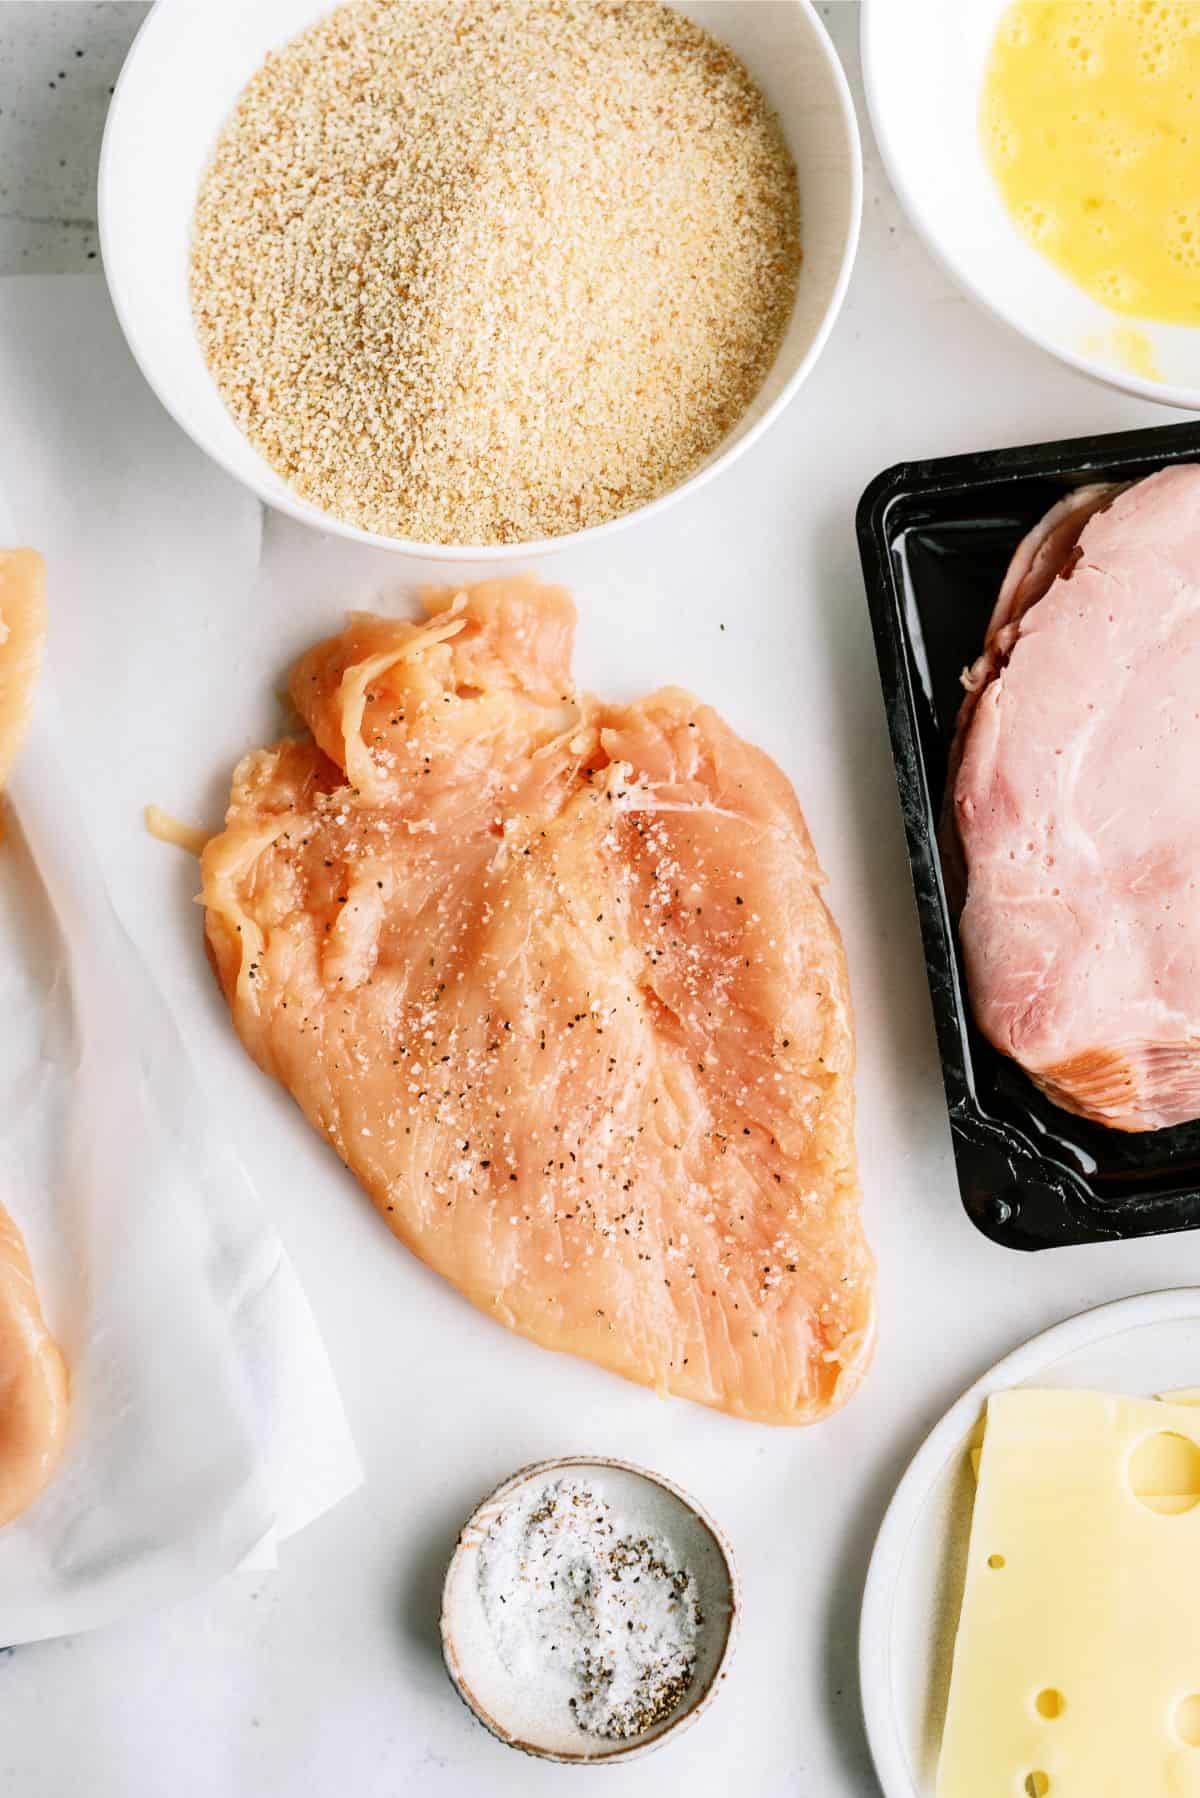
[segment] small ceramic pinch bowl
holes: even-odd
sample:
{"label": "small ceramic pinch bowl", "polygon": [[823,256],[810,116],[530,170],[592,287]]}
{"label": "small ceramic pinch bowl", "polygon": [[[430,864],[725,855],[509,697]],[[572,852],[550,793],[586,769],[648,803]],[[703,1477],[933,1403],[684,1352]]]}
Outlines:
{"label": "small ceramic pinch bowl", "polygon": [[[673,1482],[618,1459],[566,1457],[523,1467],[483,1500],[462,1530],[448,1568],[443,1591],[441,1634],[445,1666],[457,1692],[479,1721],[502,1743],[543,1759],[576,1765],[624,1763],[654,1751],[694,1722],[714,1702],[730,1664],[739,1620],[740,1600],[732,1550],[715,1521]],[[568,1719],[551,1720],[541,1694],[506,1668],[498,1655],[486,1617],[478,1584],[479,1553],[492,1525],[506,1507],[537,1487],[560,1478],[584,1480],[632,1526],[665,1536],[695,1580],[702,1617],[695,1671],[687,1691],[671,1713],[632,1739],[611,1740],[586,1732]]]}
{"label": "small ceramic pinch bowl", "polygon": [[811,0],[667,0],[727,44],[741,58],[776,110],[797,166],[801,193],[803,262],[790,324],[762,388],[729,434],[691,476],[645,505],[579,532],[540,541],[494,545],[427,543],[378,535],[321,510],[297,493],[256,451],[228,412],[206,364],[193,323],[188,280],[192,223],[197,193],[218,134],[242,89],[268,56],[333,9],[334,0],[157,0],[128,55],[109,110],[99,167],[98,210],[104,269],[115,310],[136,361],[164,406],[199,447],[270,506],[322,531],[423,559],[500,563],[542,555],[606,535],[658,512],[726,467],[776,420],[814,368],[844,299],[858,242],[862,192],[861,152],[853,105],[842,66]]}

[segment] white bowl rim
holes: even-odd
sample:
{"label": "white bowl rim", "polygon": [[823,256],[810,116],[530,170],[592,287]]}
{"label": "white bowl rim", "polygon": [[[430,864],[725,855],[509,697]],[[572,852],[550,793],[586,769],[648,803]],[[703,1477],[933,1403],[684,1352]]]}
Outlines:
{"label": "white bowl rim", "polygon": [[253,493],[260,502],[310,527],[371,547],[429,561],[499,563],[548,555],[596,541],[655,515],[728,468],[765,433],[795,395],[822,353],[842,308],[857,254],[863,207],[863,161],[857,117],[847,77],[814,0],[784,0],[806,14],[831,81],[848,152],[850,194],[845,241],[836,276],[822,319],[801,361],[769,407],[755,423],[693,475],[646,504],[602,523],[554,537],[502,545],[433,544],[375,533],[315,509],[288,493],[267,495],[182,416],[144,359],[130,308],[126,304],[107,249],[112,240],[109,222],[116,206],[111,175],[115,121],[119,115],[123,90],[170,15],[170,0],[156,0],[133,40],[116,82],[106,118],[98,166],[97,213],[102,264],[112,304],[126,342],[142,374],[162,406],[192,441],[230,476]]}
{"label": "white bowl rim", "polygon": [[[535,1758],[569,1766],[597,1766],[623,1764],[650,1754],[688,1728],[715,1702],[731,1666],[740,1630],[742,1605],[740,1579],[731,1542],[708,1510],[672,1479],[621,1457],[575,1454],[533,1462],[520,1467],[479,1500],[458,1533],[443,1581],[439,1629],[445,1670],[460,1699],[482,1726],[499,1741]],[[446,1596],[464,1549],[464,1539],[483,1512],[537,1475],[554,1474],[577,1468],[612,1469],[635,1476],[666,1491],[702,1524],[715,1543],[728,1580],[729,1609],[724,1642],[708,1684],[697,1703],[668,1722],[665,1728],[648,1740],[634,1738],[600,1755],[584,1756],[545,1749],[505,1731],[502,1724],[479,1707],[459,1668],[447,1614]]]}
{"label": "white bowl rim", "polygon": [[958,263],[926,215],[905,173],[903,160],[889,131],[887,106],[880,99],[887,79],[879,67],[872,22],[892,0],[861,0],[860,43],[864,89],[870,122],[887,173],[908,220],[939,267],[986,312],[1020,336],[1087,377],[1138,398],[1184,410],[1200,410],[1200,388],[1164,380],[1151,380],[1059,344],[991,297]]}

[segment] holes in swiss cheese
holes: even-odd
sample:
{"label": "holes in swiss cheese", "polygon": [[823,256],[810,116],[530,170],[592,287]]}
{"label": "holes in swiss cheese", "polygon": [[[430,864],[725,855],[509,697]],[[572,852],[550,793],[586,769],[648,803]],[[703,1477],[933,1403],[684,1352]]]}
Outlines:
{"label": "holes in swiss cheese", "polygon": [[1054,1720],[1061,1716],[1066,1707],[1066,1701],[1061,1691],[1054,1688],[1045,1688],[1036,1695],[1035,1707],[1040,1717],[1047,1720]]}
{"label": "holes in swiss cheese", "polygon": [[987,1564],[990,1569],[997,1570],[1003,1569],[1006,1565],[1006,1557],[998,1553],[994,1553],[988,1557]]}
{"label": "holes in swiss cheese", "polygon": [[1180,1700],[1176,1707],[1173,1721],[1176,1734],[1183,1743],[1194,1748],[1200,1748],[1200,1694],[1192,1694]]}
{"label": "holes in swiss cheese", "polygon": [[1135,1447],[1128,1464],[1128,1479],[1135,1497],[1149,1510],[1161,1515],[1177,1515],[1192,1510],[1200,1501],[1200,1447],[1189,1438],[1175,1432],[1161,1431],[1145,1437]]}
{"label": "holes in swiss cheese", "polygon": [[1036,1770],[1028,1774],[1024,1783],[1024,1791],[1028,1798],[1045,1798],[1052,1788],[1049,1776],[1044,1771]]}

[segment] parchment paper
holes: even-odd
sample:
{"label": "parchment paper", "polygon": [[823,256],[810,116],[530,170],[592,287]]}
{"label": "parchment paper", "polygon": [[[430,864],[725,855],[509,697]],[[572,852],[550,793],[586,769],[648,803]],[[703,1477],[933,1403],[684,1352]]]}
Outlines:
{"label": "parchment paper", "polygon": [[[277,1543],[354,1489],[362,1476],[327,1358],[297,1278],[212,1101],[195,1074],[187,1042],[141,950],[115,911],[106,872],[123,859],[138,818],[113,837],[108,806],[122,775],[142,783],[148,801],[164,771],[154,743],[159,670],[133,666],[119,608],[166,599],[153,576],[143,589],[107,568],[97,535],[94,581],[70,577],[70,545],[87,553],[87,513],[100,505],[130,568],[165,566],[191,566],[205,538],[212,597],[228,599],[231,561],[252,573],[260,537],[257,507],[201,465],[198,504],[139,513],[130,467],[155,467],[156,408],[147,433],[134,420],[71,410],[79,387],[48,378],[57,351],[79,352],[36,303],[61,284],[0,282],[27,314],[27,331],[0,331],[0,542],[32,544],[48,556],[52,646],[32,729],[9,788],[0,856],[0,1197],[25,1233],[44,1307],[72,1371],[71,1431],[64,1466],[36,1506],[0,1532],[0,1643],[72,1632],[168,1599],[242,1564],[270,1565]],[[139,768],[120,764],[120,725],[139,726],[145,730]],[[102,330],[110,324],[100,283],[60,283],[94,298]],[[39,382],[23,352],[40,329],[47,355]],[[103,627],[103,607],[113,620],[108,658],[84,621]],[[75,697],[80,682],[92,688],[96,707],[86,712]],[[119,455],[95,436],[111,429],[123,439]],[[155,844],[175,875],[184,857]],[[199,958],[199,913],[188,918]]]}

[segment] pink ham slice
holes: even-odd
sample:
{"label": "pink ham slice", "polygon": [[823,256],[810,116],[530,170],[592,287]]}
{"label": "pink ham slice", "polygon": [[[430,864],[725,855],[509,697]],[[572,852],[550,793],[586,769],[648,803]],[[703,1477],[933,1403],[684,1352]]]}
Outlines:
{"label": "pink ham slice", "polygon": [[961,842],[953,813],[953,798],[969,728],[978,700],[1007,663],[1025,613],[1043,597],[1074,555],[1084,526],[1094,513],[1106,506],[1121,488],[1111,484],[1092,484],[1069,493],[1022,539],[1011,561],[990,620],[982,652],[962,675],[964,694],[959,710],[948,765],[941,833],[944,879],[953,909],[961,912],[966,892],[966,875]]}
{"label": "pink ham slice", "polygon": [[959,928],[972,1004],[979,1029],[1063,1108],[1123,1131],[1150,1131],[1200,1117],[1200,802],[1193,774],[1200,751],[1200,466],[1171,467],[1128,488],[1084,488],[1056,507],[1018,549],[993,615],[983,654],[963,678],[967,689],[951,760],[951,824],[965,889]]}

